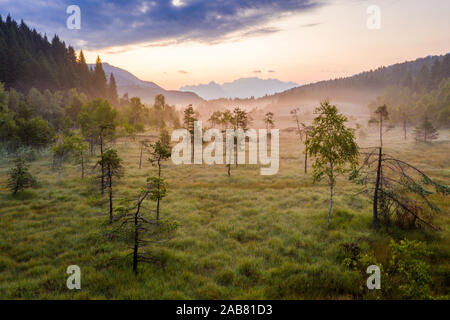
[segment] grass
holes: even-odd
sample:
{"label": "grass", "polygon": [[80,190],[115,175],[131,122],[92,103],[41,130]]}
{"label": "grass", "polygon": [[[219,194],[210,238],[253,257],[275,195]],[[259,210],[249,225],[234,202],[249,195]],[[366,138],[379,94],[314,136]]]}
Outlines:
{"label": "grass", "polygon": [[[168,160],[163,169],[163,176],[167,178],[168,193],[161,203],[161,217],[178,222],[180,226],[174,238],[166,242],[147,247],[162,264],[141,264],[139,276],[133,276],[130,257],[124,258],[131,251],[120,243],[108,241],[104,234],[108,217],[106,199],[99,196],[91,177],[81,180],[79,168],[69,163],[64,165],[62,183],[57,185],[57,172],[52,170],[50,156],[43,156],[31,164],[31,172],[40,180],[40,186],[13,197],[5,186],[10,160],[0,160],[0,298],[7,299],[350,299],[356,296],[359,287],[365,283],[365,278],[343,266],[342,244],[354,242],[373,252],[381,261],[389,255],[389,239],[409,238],[425,241],[433,253],[429,261],[433,267],[433,292],[437,295],[449,295],[450,252],[449,233],[449,200],[444,198],[435,198],[443,212],[434,222],[443,229],[437,233],[420,230],[406,231],[394,228],[373,233],[371,229],[371,205],[368,199],[355,195],[359,188],[342,177],[338,180],[330,230],[326,226],[328,203],[328,188],[324,183],[313,184],[310,176],[303,173],[303,150],[294,134],[281,133],[280,170],[276,176],[260,176],[259,166],[241,165],[237,168],[232,165],[232,177],[227,177],[225,166],[189,165],[176,166]],[[392,132],[385,137],[386,150],[416,165],[442,183],[448,184],[450,176],[450,141],[445,135],[434,145],[417,145],[410,141],[397,140],[398,133]],[[118,144],[114,147],[125,160],[126,174],[116,186],[116,204],[120,198],[136,196],[149,175],[157,172],[147,161],[139,171],[138,143]],[[73,263],[81,267],[81,290],[68,290],[66,286],[66,268]],[[362,146],[376,145],[376,133],[359,142]],[[150,201],[144,209],[151,215],[156,205]]]}

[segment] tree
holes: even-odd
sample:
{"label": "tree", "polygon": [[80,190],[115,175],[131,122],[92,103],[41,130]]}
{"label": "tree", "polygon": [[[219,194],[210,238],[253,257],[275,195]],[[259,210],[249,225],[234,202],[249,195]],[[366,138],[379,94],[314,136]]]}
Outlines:
{"label": "tree", "polygon": [[108,86],[108,98],[111,104],[113,105],[117,105],[118,103],[118,96],[117,87],[114,75],[111,73]]}
{"label": "tree", "polygon": [[81,167],[81,178],[83,179],[85,175],[86,159],[86,153],[88,149],[88,145],[83,139],[81,135],[74,135],[71,137],[72,141],[73,149],[73,153],[76,163],[80,165]]}
{"label": "tree", "polygon": [[[231,123],[234,129],[235,133],[238,129],[242,129],[243,131],[247,130],[248,126],[253,122],[251,117],[247,111],[236,107],[233,111],[231,115]],[[238,167],[237,154],[238,148],[245,148],[245,144],[238,143],[237,137],[235,134],[233,146],[234,150],[234,162],[237,168]],[[228,176],[232,175],[231,174],[231,164],[232,163],[227,164],[228,172]],[[230,161],[231,162],[231,158]]]}
{"label": "tree", "polygon": [[7,186],[10,190],[14,196],[19,192],[23,191],[28,188],[33,187],[37,185],[37,180],[33,177],[29,171],[29,167],[22,156],[19,156],[14,160],[15,166],[9,170],[9,178],[7,184]]}
{"label": "tree", "polygon": [[264,117],[264,123],[266,124],[266,128],[268,132],[269,131],[269,127],[272,128],[274,127],[274,119],[273,121],[274,114],[271,112],[267,112]]}
{"label": "tree", "polygon": [[113,178],[119,178],[123,175],[123,170],[122,159],[118,155],[117,151],[114,149],[108,149],[102,154],[100,159],[98,162],[104,170],[104,174],[106,175],[106,182],[108,186],[109,194],[109,222],[112,223],[114,218],[113,211]]}
{"label": "tree", "polygon": [[[105,145],[108,141],[114,139],[115,135],[117,118],[117,111],[111,107],[110,103],[106,100],[98,98],[99,99],[94,99],[84,106],[79,115],[79,120],[83,136],[86,137],[89,142],[90,146],[91,155],[93,155],[94,144],[99,144],[100,148],[100,155],[102,158]],[[102,166],[101,185],[101,191],[104,195],[105,183],[104,179],[105,175],[104,169]]]}
{"label": "tree", "polygon": [[96,62],[94,73],[94,77],[93,79],[94,85],[96,92],[96,97],[107,98],[107,83],[106,76],[103,69],[101,60],[99,56],[98,55]]}
{"label": "tree", "polygon": [[372,229],[377,229],[379,214],[383,217],[385,224],[389,224],[393,217],[398,226],[405,228],[418,225],[429,227],[434,230],[438,229],[430,223],[434,213],[440,213],[440,209],[431,202],[430,197],[435,193],[440,194],[445,196],[450,194],[450,187],[442,185],[433,180],[421,170],[406,162],[396,158],[391,155],[382,153],[382,148],[375,148],[363,153],[365,157],[363,164],[352,172],[350,178],[357,183],[364,186],[370,185],[370,188],[365,188],[360,192],[372,197],[373,209]]}
{"label": "tree", "polygon": [[438,139],[439,133],[437,130],[429,120],[427,116],[425,116],[421,125],[415,128],[414,132],[416,141],[418,142],[422,142],[426,143]]}
{"label": "tree", "polygon": [[299,112],[299,108],[298,108],[291,110],[290,114],[292,114],[297,126],[297,132],[301,141],[304,142],[305,148],[305,153],[304,151],[305,156],[304,165],[304,170],[305,174],[307,173],[308,153],[306,149],[309,140],[310,134],[312,127],[300,122],[298,116]]}
{"label": "tree", "polygon": [[159,221],[160,205],[160,201],[165,195],[165,190],[164,181],[161,177],[161,166],[162,166],[161,162],[167,160],[171,155],[170,149],[159,140],[155,143],[150,145],[150,158],[148,159],[153,165],[157,165],[158,169],[158,174],[157,179],[154,179],[153,184],[156,187],[152,194],[152,200],[155,200],[157,203],[156,216],[156,220]]}
{"label": "tree", "polygon": [[170,149],[171,145],[171,137],[168,131],[166,126],[163,126],[160,130],[160,136],[159,138],[162,144],[166,149]]}
{"label": "tree", "polygon": [[325,177],[328,181],[330,188],[330,197],[328,215],[328,228],[329,226],[332,207],[333,195],[333,189],[338,175],[347,172],[347,165],[355,166],[357,163],[359,151],[356,143],[354,134],[355,130],[344,125],[348,121],[346,117],[339,113],[337,107],[325,100],[314,112],[319,115],[314,119],[311,129],[306,151],[311,155],[315,157],[313,165],[313,176],[314,182],[320,181]]}
{"label": "tree", "polygon": [[140,146],[140,150],[139,165],[139,169],[141,169],[142,165],[142,157],[144,149],[149,147],[149,140],[145,139],[139,142]]}
{"label": "tree", "polygon": [[221,124],[223,129],[227,129],[229,126],[230,124],[232,127],[233,123],[233,116],[230,110],[226,109],[221,115],[219,123]]}
{"label": "tree", "polygon": [[[130,243],[132,248],[133,266],[133,273],[137,276],[139,262],[149,263],[158,261],[148,253],[142,253],[142,247],[152,243],[158,243],[172,236],[177,229],[178,225],[169,221],[163,221],[145,217],[142,208],[146,199],[153,194],[157,188],[156,183],[160,180],[155,177],[148,177],[146,187],[142,189],[136,201],[136,205],[131,208],[128,207],[121,207],[117,209],[118,213],[117,220],[120,224],[117,231],[123,234],[121,238]],[[125,205],[128,206],[129,201],[125,201]]]}
{"label": "tree", "polygon": [[37,148],[45,147],[49,145],[53,140],[54,136],[54,130],[49,126],[48,122],[40,117],[35,117],[28,120],[22,118],[16,119],[17,131],[17,135],[19,139],[21,144],[27,146]]}
{"label": "tree", "polygon": [[194,110],[191,104],[186,107],[184,111],[184,115],[183,122],[185,127],[191,134],[192,136],[194,133],[194,122],[198,119],[196,119]]}
{"label": "tree", "polygon": [[66,158],[72,151],[73,153],[74,147],[73,142],[70,136],[66,136],[62,134],[59,134],[56,140],[56,143],[52,146],[52,150],[54,155],[55,156],[53,157],[58,159],[58,181],[57,179],[58,185],[61,181],[62,171],[62,167],[65,156]]}
{"label": "tree", "polygon": [[387,106],[385,104],[381,106],[380,106],[376,109],[374,113],[375,113],[376,117],[371,118],[368,123],[375,123],[379,124],[379,132],[380,146],[382,149],[383,142],[382,138],[383,134],[383,120],[387,120],[389,116],[389,114],[387,110]]}
{"label": "tree", "polygon": [[145,108],[143,104],[141,103],[141,99],[138,97],[132,97],[130,101],[130,108],[131,114],[130,123],[136,128],[137,125],[143,113]]}
{"label": "tree", "polygon": [[208,120],[208,122],[210,122],[212,128],[213,128],[217,125],[220,124],[221,119],[222,115],[222,112],[220,111],[216,111],[214,112],[213,112]]}
{"label": "tree", "polygon": [[[185,127],[188,131],[191,137],[191,147],[193,151],[194,149],[194,130],[195,130],[194,126],[194,122],[197,121],[194,110],[191,104],[184,110],[184,114],[183,121]],[[194,159],[194,152],[191,152],[192,156],[192,163]]]}

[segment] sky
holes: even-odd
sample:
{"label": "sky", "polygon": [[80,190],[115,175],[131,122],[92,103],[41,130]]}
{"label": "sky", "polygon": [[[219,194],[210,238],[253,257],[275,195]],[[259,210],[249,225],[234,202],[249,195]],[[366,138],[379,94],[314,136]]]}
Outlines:
{"label": "sky", "polygon": [[[21,20],[50,38],[55,34],[78,50],[82,49],[89,63],[94,63],[98,54],[103,61],[127,70],[144,80],[153,81],[167,89],[177,89],[182,86],[211,82],[222,83],[245,77],[275,78],[302,84],[334,78],[348,76],[367,70],[429,55],[438,55],[450,52],[450,1],[444,0],[255,0],[111,0],[0,0],[0,13],[4,18],[8,13],[16,20]],[[74,12],[66,10],[71,4],[80,7],[80,29],[68,29],[67,20]]]}

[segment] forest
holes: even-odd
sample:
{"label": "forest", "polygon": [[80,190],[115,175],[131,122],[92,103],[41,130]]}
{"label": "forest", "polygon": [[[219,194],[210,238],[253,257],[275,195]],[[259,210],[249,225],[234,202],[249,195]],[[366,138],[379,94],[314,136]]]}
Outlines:
{"label": "forest", "polygon": [[[107,80],[99,56],[92,71],[88,68],[82,50],[78,54],[56,36],[51,40],[8,16],[0,24],[0,299],[448,299],[450,294],[449,187],[450,115],[450,54],[425,61],[419,69],[400,64],[388,72],[384,68],[359,75],[351,85],[367,88],[382,86],[384,90],[368,106],[368,121],[342,113],[339,105],[326,95],[316,101],[314,112],[306,116],[301,107],[292,106],[286,116],[276,108],[250,109],[231,100],[226,108],[214,110],[190,104],[180,110],[169,104],[163,95],[157,95],[153,104],[144,104],[139,97],[119,96],[113,75]],[[223,136],[227,130],[267,129],[271,141],[276,128],[280,132],[279,172],[272,176],[261,176],[259,166],[237,163],[237,150],[230,164],[178,164],[171,162],[174,129],[184,128],[194,142],[194,122],[202,119],[206,124],[204,129],[217,128]],[[81,290],[68,290],[66,269],[72,265],[79,266],[83,274]],[[378,266],[383,274],[382,290],[367,290],[368,266]],[[323,83],[325,90],[350,80]],[[307,87],[288,91],[283,95],[307,91]]]}

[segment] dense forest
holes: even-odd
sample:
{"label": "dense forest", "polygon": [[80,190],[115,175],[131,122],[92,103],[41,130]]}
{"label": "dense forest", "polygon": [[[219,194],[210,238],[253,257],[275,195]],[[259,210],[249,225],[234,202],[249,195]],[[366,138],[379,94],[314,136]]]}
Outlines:
{"label": "dense forest", "polygon": [[56,34],[50,43],[46,35],[43,36],[34,29],[30,29],[23,21],[19,24],[8,15],[4,22],[0,15],[0,80],[7,89],[13,88],[22,93],[28,92],[32,87],[42,91],[48,89],[52,91],[63,90],[74,88],[92,98],[96,97],[107,98],[113,104],[117,102],[117,90],[114,76],[107,80],[99,58],[94,69],[89,69],[82,50],[78,55],[71,46],[66,47],[65,43],[61,41]]}
{"label": "dense forest", "polygon": [[[9,15],[5,22],[0,18],[0,141],[3,148],[8,151],[14,151],[21,147],[41,148],[50,145],[59,133],[68,134],[80,128],[92,145],[94,142],[87,132],[85,127],[89,121],[100,121],[104,114],[94,112],[98,108],[114,113],[112,122],[121,129],[115,134],[133,136],[144,129],[144,125],[162,127],[166,125],[179,125],[178,114],[174,107],[168,105],[162,95],[156,96],[154,105],[148,108],[137,97],[129,98],[127,93],[119,100],[114,74],[107,80],[99,56],[94,69],[88,68],[82,51],[77,55],[73,48],[60,41],[56,34],[50,44],[46,37],[27,27],[23,20],[19,26]],[[90,119],[96,115],[99,119]]]}
{"label": "dense forest", "polygon": [[356,97],[368,95],[373,95],[373,92],[378,92],[389,86],[402,86],[407,87],[414,92],[421,94],[438,87],[442,80],[450,77],[450,54],[443,56],[431,56],[397,64],[368,71],[349,77],[317,82],[289,90],[276,95],[280,104],[287,100],[296,99],[304,99],[322,97],[325,95],[338,100],[347,96],[351,91],[351,95]]}
{"label": "dense forest", "polygon": [[[416,83],[422,79],[426,79],[420,86],[416,86],[412,80],[409,85],[396,85],[385,88],[382,95],[378,96],[369,106],[369,109],[373,111],[379,106],[384,104],[387,105],[391,115],[390,120],[393,124],[401,124],[407,126],[415,125],[425,117],[429,117],[431,121],[439,127],[445,128],[450,126],[450,78],[439,79],[434,79],[434,77],[423,75],[432,75],[425,66]],[[442,70],[437,68],[435,70]]]}

